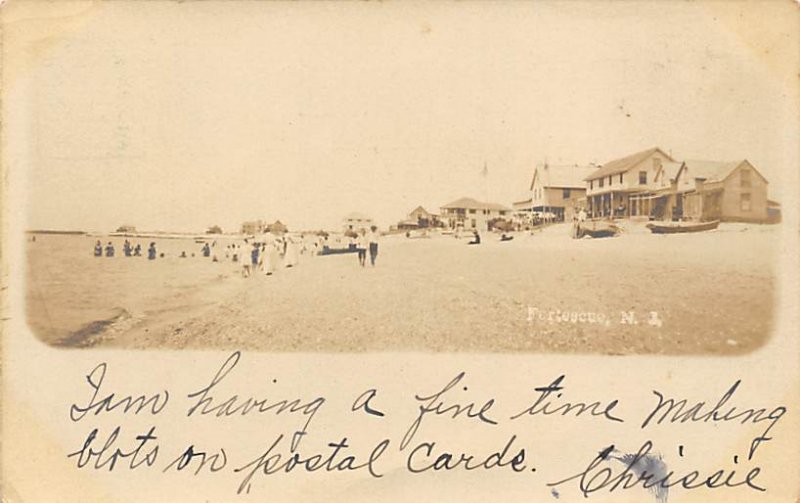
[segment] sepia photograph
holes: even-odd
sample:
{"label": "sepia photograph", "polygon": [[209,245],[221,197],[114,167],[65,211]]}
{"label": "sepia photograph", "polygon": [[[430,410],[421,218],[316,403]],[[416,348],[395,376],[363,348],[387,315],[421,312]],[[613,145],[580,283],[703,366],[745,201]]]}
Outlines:
{"label": "sepia photograph", "polygon": [[[777,313],[783,201],[789,194],[782,174],[797,169],[780,125],[795,121],[791,100],[773,74],[769,52],[783,41],[765,25],[743,23],[736,3],[626,2],[609,11],[606,3],[564,2],[503,3],[489,10],[479,3],[319,3],[239,2],[221,24],[208,22],[227,8],[224,2],[115,2],[92,5],[61,23],[57,34],[16,48],[11,56],[28,72],[14,92],[25,115],[25,308],[28,327],[41,342],[60,349],[237,349],[272,352],[434,352],[579,353],[610,355],[731,355],[749,353],[768,342]],[[736,36],[743,24],[759,36]]]}

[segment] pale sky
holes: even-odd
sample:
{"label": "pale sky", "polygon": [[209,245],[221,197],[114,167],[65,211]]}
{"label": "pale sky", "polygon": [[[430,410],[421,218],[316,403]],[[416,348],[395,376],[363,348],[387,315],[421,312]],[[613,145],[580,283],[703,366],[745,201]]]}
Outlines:
{"label": "pale sky", "polygon": [[[455,198],[469,196],[509,205],[525,193],[535,163],[600,163],[657,145],[678,159],[749,160],[770,180],[770,197],[781,199],[781,174],[798,167],[797,10],[790,2],[761,3],[757,10],[749,3],[629,2],[442,3],[423,4],[388,1],[344,3],[210,2],[115,2],[99,4],[27,4],[4,12],[9,28],[5,44],[8,78],[6,101],[14,168],[24,170],[28,184],[28,228],[111,230],[124,223],[146,230],[201,231],[214,223],[231,232],[247,219],[283,220],[291,228],[338,228],[343,215],[353,211],[366,212],[386,228],[420,204],[433,211]],[[490,176],[480,177],[485,162]]]}

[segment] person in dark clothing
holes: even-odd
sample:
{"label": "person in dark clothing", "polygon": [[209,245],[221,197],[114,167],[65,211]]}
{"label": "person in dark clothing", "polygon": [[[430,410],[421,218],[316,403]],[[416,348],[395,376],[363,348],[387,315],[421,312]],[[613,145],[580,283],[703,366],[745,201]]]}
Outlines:
{"label": "person in dark clothing", "polygon": [[94,248],[94,256],[97,257],[102,257],[103,253],[103,247],[100,240],[97,240],[97,241]]}
{"label": "person in dark clothing", "polygon": [[378,252],[378,246],[379,248],[377,226],[372,225],[371,228],[371,232],[369,236],[369,251],[371,264],[374,268]]}
{"label": "person in dark clothing", "polygon": [[476,245],[481,243],[481,239],[479,234],[477,230],[473,230],[473,238],[472,240],[468,242],[468,245]]}
{"label": "person in dark clothing", "polygon": [[151,242],[148,249],[148,259],[151,260],[155,260],[157,255],[156,247],[155,242]]}
{"label": "person in dark clothing", "polygon": [[141,256],[141,245],[137,243],[134,249],[133,254],[135,256]]}
{"label": "person in dark clothing", "polygon": [[202,253],[204,257],[209,257],[211,253],[211,251],[210,247],[208,243],[205,243],[202,249]]}
{"label": "person in dark clothing", "polygon": [[108,257],[114,257],[115,251],[114,247],[112,242],[108,242],[108,243],[105,249],[105,256]]}

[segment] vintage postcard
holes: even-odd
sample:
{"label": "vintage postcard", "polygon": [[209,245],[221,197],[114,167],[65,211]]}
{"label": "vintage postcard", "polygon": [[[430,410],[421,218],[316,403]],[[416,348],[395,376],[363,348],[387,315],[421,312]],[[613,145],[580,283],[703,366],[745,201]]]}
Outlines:
{"label": "vintage postcard", "polygon": [[800,7],[793,1],[289,2],[255,1],[15,1],[2,4],[3,342],[2,502],[396,501],[798,501],[798,491],[798,169],[800,165]]}

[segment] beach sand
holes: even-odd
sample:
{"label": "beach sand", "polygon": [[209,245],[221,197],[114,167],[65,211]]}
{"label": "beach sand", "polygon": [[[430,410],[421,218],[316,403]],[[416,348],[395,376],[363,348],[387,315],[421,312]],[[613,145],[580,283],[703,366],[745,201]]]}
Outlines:
{"label": "beach sand", "polygon": [[[723,223],[716,232],[663,236],[649,234],[641,224],[629,224],[624,236],[604,239],[571,240],[569,225],[557,225],[535,233],[516,233],[514,241],[501,243],[495,234],[485,234],[483,244],[472,247],[450,235],[416,240],[401,236],[383,237],[376,267],[360,268],[354,254],[318,257],[302,256],[298,267],[280,270],[274,275],[242,278],[240,265],[224,260],[216,264],[200,256],[200,245],[190,240],[159,240],[159,247],[168,257],[154,261],[121,256],[122,239],[114,238],[118,256],[112,259],[92,257],[93,237],[40,235],[35,243],[28,243],[28,321],[35,334],[46,343],[65,347],[180,348],[218,348],[272,351],[381,351],[570,352],[616,354],[734,354],[754,350],[768,339],[774,314],[780,227]],[[555,321],[560,312],[583,314],[574,321]],[[622,312],[633,312],[638,324],[622,323]],[[589,315],[606,317],[608,323],[582,323]],[[658,313],[661,327],[646,323],[651,311]],[[197,257],[177,258],[182,249]]]}

